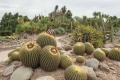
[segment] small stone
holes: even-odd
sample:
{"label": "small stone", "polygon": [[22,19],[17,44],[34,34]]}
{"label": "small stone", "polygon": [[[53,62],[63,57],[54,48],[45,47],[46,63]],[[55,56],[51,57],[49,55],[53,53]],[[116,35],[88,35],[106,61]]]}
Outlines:
{"label": "small stone", "polygon": [[33,73],[33,72],[32,68],[23,66],[20,67],[14,71],[10,78],[10,80],[29,80]]}
{"label": "small stone", "polygon": [[109,66],[113,65],[113,63],[108,63]]}
{"label": "small stone", "polygon": [[120,62],[114,61],[114,65],[115,64],[120,67]]}
{"label": "small stone", "polygon": [[91,67],[95,70],[97,70],[99,65],[99,61],[97,59],[93,58],[86,60],[85,63],[86,66]]}
{"label": "small stone", "polygon": [[118,73],[114,71],[111,73],[115,74]]}
{"label": "small stone", "polygon": [[108,65],[104,63],[100,63],[99,68],[104,71],[110,72],[110,69]]}
{"label": "small stone", "polygon": [[44,77],[40,77],[37,79],[35,80],[56,80],[51,76],[42,76]]}
{"label": "small stone", "polygon": [[96,76],[98,77],[102,77],[102,73],[100,72],[96,72]]}
{"label": "small stone", "polygon": [[3,76],[7,76],[13,73],[15,65],[12,65],[8,66],[5,70],[3,74]]}
{"label": "small stone", "polygon": [[111,44],[107,44],[106,43],[105,48],[112,48],[115,47]]}
{"label": "small stone", "polygon": [[115,68],[114,67],[110,67],[111,70],[115,70]]}
{"label": "small stone", "polygon": [[87,80],[97,80],[96,74],[95,73],[92,67],[85,66],[81,66],[82,69],[85,70],[85,71],[87,75]]}

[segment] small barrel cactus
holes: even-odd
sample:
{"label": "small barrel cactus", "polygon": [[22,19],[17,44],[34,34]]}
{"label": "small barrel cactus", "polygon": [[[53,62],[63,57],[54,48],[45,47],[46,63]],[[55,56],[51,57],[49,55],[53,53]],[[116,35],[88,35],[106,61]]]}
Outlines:
{"label": "small barrel cactus", "polygon": [[13,60],[11,57],[12,56],[8,57],[9,58],[5,61],[9,64],[14,61]]}
{"label": "small barrel cactus", "polygon": [[82,42],[78,42],[74,45],[73,50],[76,55],[84,55],[85,50],[85,46]]}
{"label": "small barrel cactus", "polygon": [[94,51],[94,47],[91,43],[87,42],[84,43],[85,47],[85,50],[86,54],[91,55]]}
{"label": "small barrel cactus", "polygon": [[86,59],[82,56],[77,56],[76,61],[78,63],[83,63],[85,60]]}
{"label": "small barrel cactus", "polygon": [[109,57],[111,59],[120,61],[120,49],[118,48],[112,48],[114,49],[110,50]]}
{"label": "small barrel cactus", "polygon": [[19,51],[14,51],[11,56],[14,61],[19,61],[20,60],[19,55]]}
{"label": "small barrel cactus", "polygon": [[61,56],[60,57],[60,52],[58,50],[55,46],[47,45],[49,46],[46,46],[42,49],[40,57],[40,65],[43,70],[48,71],[48,72],[53,71],[57,69],[59,65]]}
{"label": "small barrel cactus", "polygon": [[106,55],[107,57],[109,55],[110,51],[109,51],[105,48],[101,48],[101,49]]}
{"label": "small barrel cactus", "polygon": [[101,50],[96,50],[93,52],[93,56],[100,61],[102,61],[106,58],[106,54]]}
{"label": "small barrel cactus", "polygon": [[41,47],[36,43],[32,42],[28,42],[26,43],[21,47],[20,54],[19,53],[20,57],[20,60],[25,66],[35,68],[39,66],[39,62],[40,56]]}
{"label": "small barrel cactus", "polygon": [[84,70],[78,66],[76,65],[72,65],[67,68],[66,69],[64,74],[65,78],[65,80],[87,80],[87,76]]}
{"label": "small barrel cactus", "polygon": [[71,57],[65,54],[63,54],[62,56],[61,54],[60,66],[61,68],[66,69],[68,66],[72,65],[72,61]]}
{"label": "small barrel cactus", "polygon": [[13,50],[8,53],[8,57],[10,57],[15,50]]}
{"label": "small barrel cactus", "polygon": [[49,34],[44,32],[45,33],[40,33],[38,36],[37,41],[36,39],[36,43],[40,44],[38,45],[41,46],[43,48],[45,46],[50,45],[57,46],[57,43],[55,37]]}

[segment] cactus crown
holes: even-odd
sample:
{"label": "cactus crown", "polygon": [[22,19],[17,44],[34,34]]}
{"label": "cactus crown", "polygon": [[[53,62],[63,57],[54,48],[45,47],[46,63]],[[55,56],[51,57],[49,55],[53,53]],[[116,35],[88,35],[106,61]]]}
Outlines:
{"label": "cactus crown", "polygon": [[59,51],[54,47],[52,47],[50,50],[52,54],[55,54]]}
{"label": "cactus crown", "polygon": [[30,49],[34,47],[34,44],[32,43],[28,43],[27,46],[28,49]]}

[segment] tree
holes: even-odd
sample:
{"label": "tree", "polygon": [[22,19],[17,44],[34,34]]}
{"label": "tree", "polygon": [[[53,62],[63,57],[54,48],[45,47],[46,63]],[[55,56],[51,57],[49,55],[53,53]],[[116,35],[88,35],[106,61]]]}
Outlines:
{"label": "tree", "polygon": [[65,15],[68,19],[71,19],[72,18],[72,14],[70,10],[69,9]]}

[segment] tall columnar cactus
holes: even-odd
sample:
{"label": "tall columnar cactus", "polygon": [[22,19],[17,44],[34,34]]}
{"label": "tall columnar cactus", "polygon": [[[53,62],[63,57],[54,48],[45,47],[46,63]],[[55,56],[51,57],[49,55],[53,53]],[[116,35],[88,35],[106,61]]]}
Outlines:
{"label": "tall columnar cactus", "polygon": [[110,51],[109,56],[110,60],[111,59],[120,61],[120,48],[114,48]]}
{"label": "tall columnar cactus", "polygon": [[78,66],[74,65],[72,65],[67,68],[66,69],[64,74],[65,78],[65,80],[87,80],[87,76],[84,70]]}
{"label": "tall columnar cactus", "polygon": [[106,54],[101,50],[97,50],[93,52],[93,56],[100,61],[102,61],[106,58]]}
{"label": "tall columnar cactus", "polygon": [[82,42],[78,42],[74,45],[73,50],[76,55],[84,55],[85,50],[85,46]]}
{"label": "tall columnar cactus", "polygon": [[106,55],[107,57],[109,55],[110,51],[109,51],[105,48],[101,48],[101,49]]}
{"label": "tall columnar cactus", "polygon": [[39,45],[40,46],[43,48],[45,46],[50,45],[57,46],[57,43],[55,37],[49,34],[44,32],[45,33],[40,33],[38,36],[37,40],[36,41]]}
{"label": "tall columnar cactus", "polygon": [[100,11],[99,13],[100,23],[101,23],[103,35],[104,35],[104,44],[105,42],[105,38],[106,40],[105,33],[104,22],[102,18]]}
{"label": "tall columnar cactus", "polygon": [[49,45],[47,46],[46,46],[42,49],[40,57],[40,65],[43,70],[48,71],[48,72],[53,71],[57,69],[59,65],[61,56],[60,57],[60,53],[56,47]]}
{"label": "tall columnar cactus", "polygon": [[71,57],[65,54],[63,54],[62,56],[61,54],[60,66],[61,68],[66,69],[68,66],[72,65],[72,61]]}
{"label": "tall columnar cactus", "polygon": [[91,55],[94,51],[94,47],[91,43],[87,42],[84,43],[85,47],[85,50],[86,54]]}
{"label": "tall columnar cactus", "polygon": [[76,61],[76,62],[81,63],[83,63],[85,60],[86,59],[82,56],[77,56]]}
{"label": "tall columnar cactus", "polygon": [[21,47],[20,54],[20,59],[23,64],[28,67],[32,67],[35,68],[39,66],[39,62],[40,56],[41,47],[36,43],[32,42],[28,42],[26,43]]}

